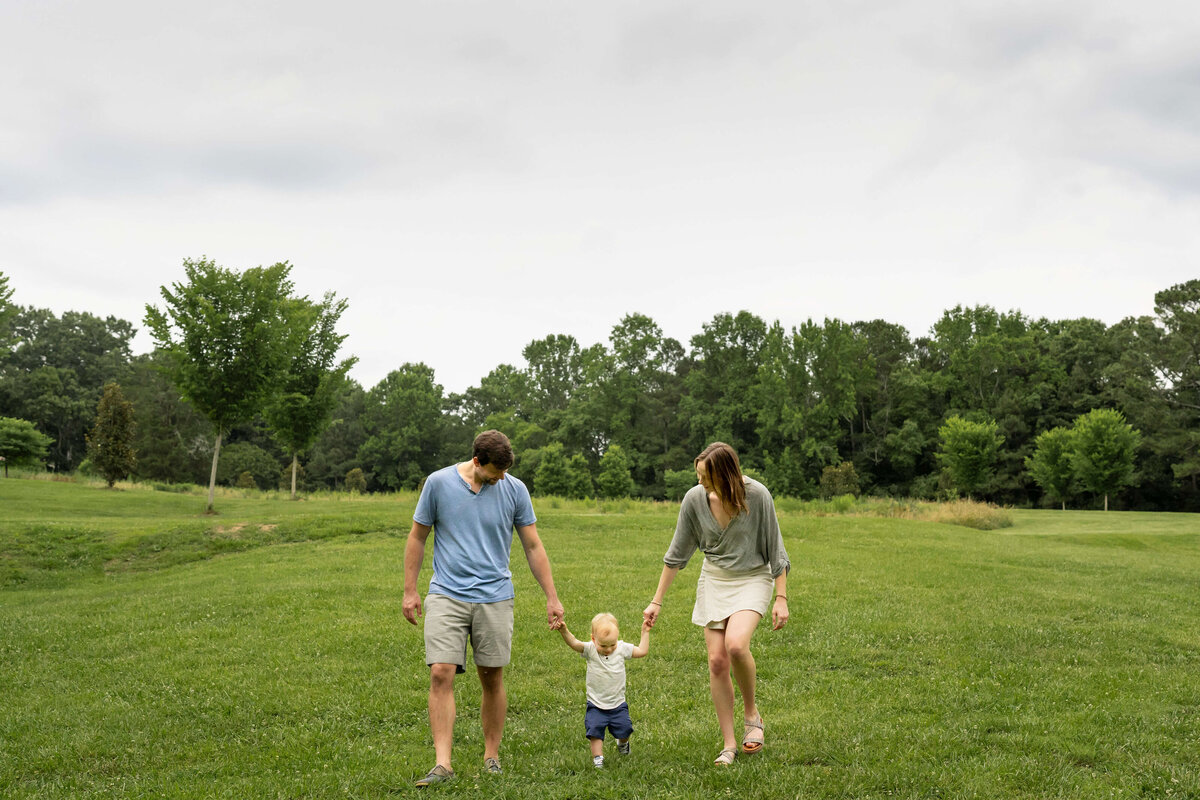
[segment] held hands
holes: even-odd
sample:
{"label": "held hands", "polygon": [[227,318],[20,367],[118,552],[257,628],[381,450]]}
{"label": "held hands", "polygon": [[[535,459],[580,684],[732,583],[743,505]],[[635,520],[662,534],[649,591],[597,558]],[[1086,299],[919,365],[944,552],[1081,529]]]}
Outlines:
{"label": "held hands", "polygon": [[406,590],[403,597],[402,611],[404,616],[410,624],[417,625],[417,619],[422,615],[422,605],[420,596],[418,592]]}
{"label": "held hands", "polygon": [[773,605],[772,616],[773,625],[771,630],[779,630],[786,624],[790,616],[786,597],[779,595],[776,599]]}
{"label": "held hands", "polygon": [[644,625],[644,629],[652,628],[657,620],[661,608],[661,604],[653,601],[643,610]]}
{"label": "held hands", "polygon": [[559,630],[564,625],[564,608],[560,601],[556,600],[547,600],[547,617],[550,630]]}

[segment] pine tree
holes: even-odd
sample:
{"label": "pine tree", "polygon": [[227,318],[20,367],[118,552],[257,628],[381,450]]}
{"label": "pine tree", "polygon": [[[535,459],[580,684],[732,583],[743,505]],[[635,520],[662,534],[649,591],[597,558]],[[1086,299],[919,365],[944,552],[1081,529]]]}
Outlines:
{"label": "pine tree", "polygon": [[134,416],[132,404],[126,400],[119,384],[109,383],[104,386],[102,395],[97,406],[96,419],[93,429],[86,437],[90,457],[95,467],[105,479],[110,489],[116,482],[128,476],[136,466],[136,455],[132,444],[134,436]]}

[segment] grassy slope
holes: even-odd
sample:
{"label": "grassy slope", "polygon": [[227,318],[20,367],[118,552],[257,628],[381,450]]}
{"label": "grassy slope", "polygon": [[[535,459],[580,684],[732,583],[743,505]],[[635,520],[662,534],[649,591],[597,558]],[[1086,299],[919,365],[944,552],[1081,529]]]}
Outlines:
{"label": "grassy slope", "polygon": [[[994,533],[894,519],[782,516],[794,569],[790,583],[793,622],[781,633],[761,629],[755,641],[769,749],[723,773],[707,765],[720,745],[708,695],[702,638],[689,621],[696,564],[684,572],[669,595],[647,659],[630,663],[630,700],[636,727],[634,754],[599,774],[590,768],[582,732],[583,663],[545,628],[543,603],[517,551],[518,606],[503,779],[479,774],[478,686],[460,679],[456,758],[459,780],[442,795],[497,797],[699,797],[751,791],[759,797],[1200,797],[1200,617],[1200,519],[1184,515],[1016,512],[1016,526]],[[421,634],[400,618],[401,558],[412,500],[295,503],[227,498],[218,520],[202,517],[198,498],[25,481],[0,485],[0,559],[25,576],[0,595],[0,797],[384,797],[402,793],[430,763]],[[670,506],[637,506],[622,514],[600,514],[582,504],[544,505],[539,523],[575,633],[600,609],[617,613],[629,637],[652,590],[675,513]],[[238,546],[273,544],[211,559],[215,526],[275,526]],[[64,545],[14,548],[11,540],[33,535],[74,542],[79,564],[63,557]],[[28,563],[39,551],[51,553],[36,570]],[[160,550],[139,549],[150,538]]]}

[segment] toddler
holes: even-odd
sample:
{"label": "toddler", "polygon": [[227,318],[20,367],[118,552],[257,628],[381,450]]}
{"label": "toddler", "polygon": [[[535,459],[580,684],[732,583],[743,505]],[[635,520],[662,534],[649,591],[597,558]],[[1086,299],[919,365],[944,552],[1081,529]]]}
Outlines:
{"label": "toddler", "polygon": [[648,655],[649,641],[649,624],[643,621],[640,642],[636,647],[630,643],[619,640],[617,620],[612,614],[599,613],[592,620],[590,641],[582,642],[575,638],[562,622],[558,628],[565,642],[587,661],[586,686],[587,706],[585,716],[585,727],[595,768],[602,768],[604,764],[603,744],[606,728],[617,740],[620,754],[630,753],[630,739],[633,729],[625,696],[626,678],[625,661],[630,658],[640,658]]}

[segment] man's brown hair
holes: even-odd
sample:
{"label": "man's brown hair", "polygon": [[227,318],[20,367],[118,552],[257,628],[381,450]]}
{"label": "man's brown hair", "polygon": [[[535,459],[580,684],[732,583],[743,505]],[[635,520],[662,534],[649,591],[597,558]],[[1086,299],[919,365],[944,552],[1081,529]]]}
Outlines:
{"label": "man's brown hair", "polygon": [[713,442],[694,460],[697,468],[706,469],[713,488],[719,499],[725,504],[733,507],[734,512],[748,510],[745,486],[737,454],[731,446],[722,442]]}
{"label": "man's brown hair", "polygon": [[514,459],[511,443],[506,435],[497,430],[490,430],[480,433],[473,441],[473,457],[478,459],[480,466],[491,464],[502,470],[507,470],[512,466]]}

